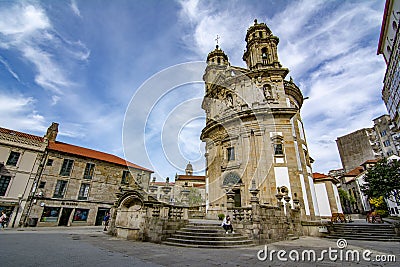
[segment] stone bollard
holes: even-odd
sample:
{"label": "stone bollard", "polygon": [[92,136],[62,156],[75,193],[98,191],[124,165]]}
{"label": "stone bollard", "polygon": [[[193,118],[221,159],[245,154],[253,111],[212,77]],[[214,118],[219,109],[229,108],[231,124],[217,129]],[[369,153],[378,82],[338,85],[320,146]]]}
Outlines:
{"label": "stone bollard", "polygon": [[185,188],[181,191],[182,195],[182,202],[184,206],[188,206],[189,204],[189,198],[188,198],[190,191],[190,190],[186,188],[188,187],[183,187]]}
{"label": "stone bollard", "polygon": [[227,208],[229,209],[233,209],[234,207],[234,198],[235,194],[230,188],[228,192],[226,192],[227,198]]}

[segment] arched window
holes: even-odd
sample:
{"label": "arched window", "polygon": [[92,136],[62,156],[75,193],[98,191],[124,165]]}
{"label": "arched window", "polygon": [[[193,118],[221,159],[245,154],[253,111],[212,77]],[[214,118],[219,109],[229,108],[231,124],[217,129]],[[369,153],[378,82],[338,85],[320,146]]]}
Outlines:
{"label": "arched window", "polygon": [[274,153],[275,156],[282,156],[284,155],[283,140],[283,136],[279,135],[274,135],[271,139],[273,145]]}
{"label": "arched window", "polygon": [[242,181],[239,175],[235,172],[227,172],[224,177],[223,184],[224,186],[233,185],[242,184]]}
{"label": "arched window", "polygon": [[265,47],[261,49],[262,61],[263,65],[266,65],[267,63],[268,55],[267,48]]}

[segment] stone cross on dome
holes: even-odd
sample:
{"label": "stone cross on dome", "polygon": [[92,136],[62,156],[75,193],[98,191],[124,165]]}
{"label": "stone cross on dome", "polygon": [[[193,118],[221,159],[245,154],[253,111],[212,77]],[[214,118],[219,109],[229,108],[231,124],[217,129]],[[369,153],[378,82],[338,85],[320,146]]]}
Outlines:
{"label": "stone cross on dome", "polygon": [[217,34],[215,41],[216,41],[216,46],[218,49],[219,45],[219,42],[220,36]]}

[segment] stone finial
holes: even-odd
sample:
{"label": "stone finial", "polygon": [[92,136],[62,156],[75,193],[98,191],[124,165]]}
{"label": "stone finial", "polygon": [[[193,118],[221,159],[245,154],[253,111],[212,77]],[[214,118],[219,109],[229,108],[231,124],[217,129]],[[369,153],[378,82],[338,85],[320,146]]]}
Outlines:
{"label": "stone finial", "polygon": [[46,133],[44,137],[47,138],[48,141],[54,141],[52,142],[56,141],[56,138],[58,134],[58,128],[59,124],[54,122],[53,122],[49,128],[48,128]]}
{"label": "stone finial", "polygon": [[254,19],[254,25],[258,24],[257,19]]}
{"label": "stone finial", "polygon": [[155,183],[156,181],[156,177],[151,178],[153,179],[152,182]]}
{"label": "stone finial", "polygon": [[169,182],[169,177],[166,177],[166,184],[170,183]]}

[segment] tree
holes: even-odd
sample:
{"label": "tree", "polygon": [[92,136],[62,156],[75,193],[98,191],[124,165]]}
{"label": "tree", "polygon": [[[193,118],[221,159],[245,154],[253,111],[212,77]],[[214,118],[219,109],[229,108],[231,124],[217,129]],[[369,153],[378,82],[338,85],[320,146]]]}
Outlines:
{"label": "tree", "polygon": [[204,201],[203,200],[200,191],[196,188],[192,187],[189,189],[190,191],[188,196],[189,200],[189,205],[191,206],[202,205]]}
{"label": "tree", "polygon": [[356,201],[354,197],[345,190],[340,188],[338,190],[340,199],[341,201],[342,208],[344,211],[344,213],[351,213],[351,207]]}
{"label": "tree", "polygon": [[389,161],[385,158],[377,162],[375,166],[367,170],[366,176],[364,178],[365,184],[361,186],[361,190],[370,198],[378,198],[382,196],[395,202],[400,201],[400,161],[395,160]]}

